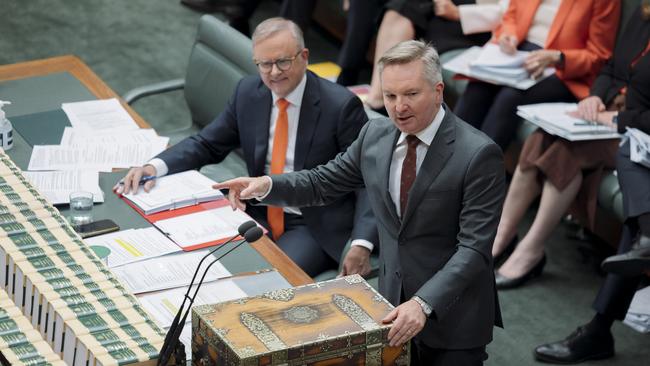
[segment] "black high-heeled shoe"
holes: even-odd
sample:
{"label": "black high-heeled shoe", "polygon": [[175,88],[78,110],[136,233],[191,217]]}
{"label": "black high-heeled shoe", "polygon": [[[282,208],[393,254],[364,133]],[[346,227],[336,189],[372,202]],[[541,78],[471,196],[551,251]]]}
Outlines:
{"label": "black high-heeled shoe", "polygon": [[504,261],[511,255],[518,244],[519,240],[518,239],[518,235],[515,235],[513,238],[504,249],[502,252],[493,258],[493,262],[495,265]]}
{"label": "black high-heeled shoe", "polygon": [[541,275],[544,267],[546,263],[546,255],[544,254],[540,261],[534,266],[526,273],[519,277],[515,278],[509,278],[501,275],[495,270],[495,281],[497,289],[509,289],[519,287],[528,281]]}

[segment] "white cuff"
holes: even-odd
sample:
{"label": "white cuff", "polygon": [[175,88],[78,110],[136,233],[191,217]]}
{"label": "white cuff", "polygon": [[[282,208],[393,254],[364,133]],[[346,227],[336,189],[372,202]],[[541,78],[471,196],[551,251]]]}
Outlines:
{"label": "white cuff", "polygon": [[273,182],[270,176],[265,176],[261,177],[264,178],[268,179],[269,183],[269,188],[263,195],[255,197],[257,200],[261,201],[265,199],[271,191],[272,190]]}
{"label": "white cuff", "polygon": [[167,174],[168,172],[168,168],[166,164],[163,160],[158,158],[155,158],[150,160],[150,161],[146,164],[151,165],[155,168],[157,177],[161,177]]}
{"label": "white cuff", "polygon": [[367,248],[371,253],[374,247],[374,244],[364,239],[355,239],[351,241],[351,246],[360,246],[366,248]]}

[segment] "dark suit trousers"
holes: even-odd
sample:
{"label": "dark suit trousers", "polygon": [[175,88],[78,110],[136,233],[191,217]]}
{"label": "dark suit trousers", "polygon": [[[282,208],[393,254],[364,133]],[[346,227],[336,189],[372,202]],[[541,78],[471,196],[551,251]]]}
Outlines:
{"label": "dark suit trousers", "polygon": [[[606,277],[592,306],[595,311],[601,314],[607,315],[615,319],[622,320],[624,319],[630,304],[643,276],[628,277],[609,273]],[[633,220],[630,220],[624,225],[622,237],[618,249],[618,254],[627,253],[631,248],[633,239],[638,230]]]}
{"label": "dark suit trousers", "polygon": [[469,349],[459,350],[437,349],[429,347],[420,342],[412,341],[411,346],[411,366],[482,366],[484,361],[488,359],[488,355],[485,350],[485,346]]}
{"label": "dark suit trousers", "polygon": [[[329,269],[337,269],[338,258],[331,258],[320,246],[306,225],[302,216],[285,213],[284,217],[285,227],[285,231],[276,242],[278,246],[285,254],[311,277],[313,277]],[[251,206],[245,211],[260,224],[268,229],[269,227],[266,215],[266,206]],[[271,238],[271,233],[269,230],[269,235]]]}
{"label": "dark suit trousers", "polygon": [[[623,195],[623,205],[626,222],[624,226],[621,240],[618,249],[618,254],[628,252],[631,248],[634,239],[639,232],[639,228],[636,219],[639,215],[650,212],[650,169],[644,167],[630,161],[629,154],[629,141],[619,148],[617,159],[617,169],[619,181]],[[592,306],[598,313],[607,315],[620,320],[624,319],[633,297],[643,276],[630,277],[608,274]]]}
{"label": "dark suit trousers", "polygon": [[[522,119],[516,115],[516,107],[520,105],[549,102],[576,102],[576,98],[556,75],[552,75],[527,90],[523,90],[476,81],[470,82],[465,91],[457,103],[454,112],[460,118],[486,133],[491,138],[505,151],[514,138]],[[527,42],[519,49],[528,50],[540,48]]]}

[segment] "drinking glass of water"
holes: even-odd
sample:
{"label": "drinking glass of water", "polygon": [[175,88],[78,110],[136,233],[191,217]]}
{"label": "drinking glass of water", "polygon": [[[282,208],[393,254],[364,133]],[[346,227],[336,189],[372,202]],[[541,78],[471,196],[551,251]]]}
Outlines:
{"label": "drinking glass of water", "polygon": [[70,193],[70,212],[69,221],[73,228],[77,229],[81,225],[89,223],[93,221],[93,195],[91,192],[81,191]]}

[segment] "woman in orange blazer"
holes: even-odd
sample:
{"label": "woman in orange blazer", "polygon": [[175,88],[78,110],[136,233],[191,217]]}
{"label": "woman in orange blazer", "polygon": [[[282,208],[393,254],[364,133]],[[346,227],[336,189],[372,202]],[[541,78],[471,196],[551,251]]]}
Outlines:
{"label": "woman in orange blazer", "polygon": [[504,52],[513,53],[516,49],[532,51],[524,65],[533,78],[538,78],[546,67],[555,67],[557,71],[526,91],[476,81],[470,83],[456,106],[455,113],[464,120],[482,130],[505,150],[515,135],[519,122],[516,112],[517,105],[547,102],[575,102],[588,96],[590,86],[604,62],[611,56],[619,20],[620,0],[511,0],[500,25],[495,31],[492,41],[498,43]]}

